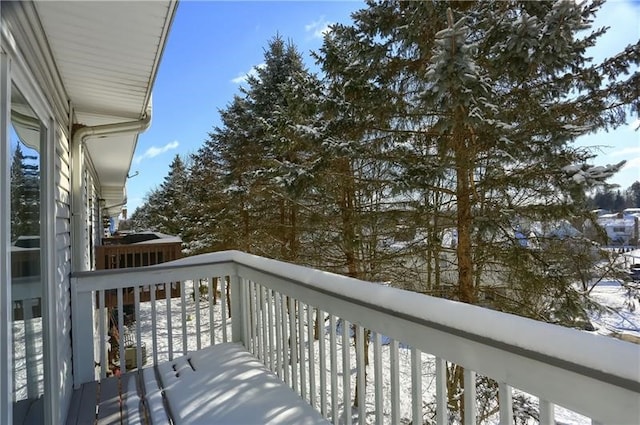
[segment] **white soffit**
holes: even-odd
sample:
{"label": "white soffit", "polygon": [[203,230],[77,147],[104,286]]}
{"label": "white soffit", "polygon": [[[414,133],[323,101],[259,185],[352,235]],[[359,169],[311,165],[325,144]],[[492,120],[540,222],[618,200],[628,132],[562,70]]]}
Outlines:
{"label": "white soffit", "polygon": [[[176,7],[176,1],[136,1],[132,2],[116,1],[44,1],[35,3],[41,23],[65,88],[74,108],[76,123],[89,126],[137,120],[144,116],[161,55]],[[137,141],[137,134],[130,134],[89,139],[86,145],[102,186],[124,186]]]}

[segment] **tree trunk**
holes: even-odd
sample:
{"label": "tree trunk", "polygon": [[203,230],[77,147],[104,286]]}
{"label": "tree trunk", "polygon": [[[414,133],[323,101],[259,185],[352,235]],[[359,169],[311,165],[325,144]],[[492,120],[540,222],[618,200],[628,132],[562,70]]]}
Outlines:
{"label": "tree trunk", "polygon": [[347,159],[342,159],[340,168],[343,174],[344,184],[341,189],[341,196],[339,203],[341,213],[342,225],[343,248],[348,276],[358,278],[358,269],[356,232],[355,228],[354,215],[355,214],[354,207],[355,190],[353,173],[350,164]]}
{"label": "tree trunk", "polygon": [[292,203],[290,210],[290,216],[289,249],[289,259],[293,261],[297,260],[299,248],[297,224],[297,213],[298,208],[296,204]]}
{"label": "tree trunk", "polygon": [[[356,374],[356,381],[354,399],[353,406],[358,408],[358,399],[359,391],[363,391],[365,394],[365,399],[366,397],[367,368],[369,364],[369,357],[368,352],[370,335],[371,331],[366,329],[363,333],[364,341],[363,340],[364,357],[365,367],[363,368],[364,372],[364,388],[359,388],[359,380]],[[357,337],[357,333],[355,330],[355,325],[351,325],[354,327],[354,336],[355,346],[358,347]],[[359,419],[359,423],[366,423],[361,419]]]}
{"label": "tree trunk", "polygon": [[447,390],[448,410],[451,412],[460,412],[460,422],[464,424],[464,368],[458,365],[452,364],[450,368],[447,368]]}
{"label": "tree trunk", "polygon": [[217,304],[217,292],[218,282],[218,278],[211,278],[212,280],[212,290],[213,294],[209,294],[210,298],[212,295],[213,299],[213,303],[214,305]]}
{"label": "tree trunk", "polygon": [[472,179],[472,161],[470,149],[464,129],[454,129],[454,137],[456,172],[456,200],[457,214],[456,218],[457,226],[457,245],[456,249],[458,272],[458,292],[459,300],[466,303],[475,304],[476,300],[473,277],[472,239],[473,221],[471,200],[472,194],[470,176]]}
{"label": "tree trunk", "polygon": [[[321,334],[320,329],[320,323],[321,319],[320,310],[316,308],[314,308],[315,312],[314,331],[314,340],[319,340]],[[323,319],[322,321],[324,325],[324,318],[322,318]]]}

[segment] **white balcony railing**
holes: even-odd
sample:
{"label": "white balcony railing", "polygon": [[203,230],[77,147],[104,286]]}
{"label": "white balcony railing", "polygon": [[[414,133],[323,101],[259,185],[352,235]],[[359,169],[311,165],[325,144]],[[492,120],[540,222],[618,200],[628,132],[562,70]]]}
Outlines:
{"label": "white balcony railing", "polygon": [[[143,350],[154,364],[218,342],[239,341],[295,391],[334,423],[400,423],[402,417],[423,424],[429,412],[436,412],[433,418],[440,425],[450,421],[448,402],[462,398],[465,424],[473,424],[487,412],[478,412],[480,394],[476,394],[476,386],[486,376],[497,383],[499,398],[493,420],[506,424],[513,423],[513,400],[523,394],[538,407],[534,414],[543,423],[553,423],[555,404],[591,419],[594,424],[640,424],[640,352],[637,345],[472,306],[436,298],[238,252],[229,251],[188,258],[152,267],[77,273],[72,280],[74,363],[75,386],[107,375],[107,317],[104,311],[105,301],[115,290],[119,335],[125,335],[123,305],[133,296],[135,320],[129,331],[137,366],[143,363]],[[453,363],[463,367],[463,394],[447,394],[447,370]],[[170,284],[179,292],[179,297],[165,297]],[[200,294],[214,294],[217,286],[220,302]],[[120,343],[119,358],[124,360],[127,348]],[[371,334],[369,351],[365,352],[365,335]],[[321,331],[316,336],[315,322]]]}

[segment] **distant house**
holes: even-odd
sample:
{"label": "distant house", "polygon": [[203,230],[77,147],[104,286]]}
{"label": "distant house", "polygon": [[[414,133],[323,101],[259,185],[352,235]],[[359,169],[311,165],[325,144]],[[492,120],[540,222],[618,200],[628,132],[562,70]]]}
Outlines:
{"label": "distant house", "polygon": [[597,220],[597,223],[605,230],[610,242],[614,244],[623,245],[629,245],[636,244],[638,240],[638,222],[640,221],[640,217],[632,214],[627,214],[623,211],[622,213],[601,215]]}
{"label": "distant house", "polygon": [[640,208],[627,208],[622,211],[622,214],[625,216],[631,216],[640,217]]}

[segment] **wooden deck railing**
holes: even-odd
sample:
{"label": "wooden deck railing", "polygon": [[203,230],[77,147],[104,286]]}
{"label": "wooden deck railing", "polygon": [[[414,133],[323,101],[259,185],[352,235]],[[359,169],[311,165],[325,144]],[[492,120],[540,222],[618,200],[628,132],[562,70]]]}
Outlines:
{"label": "wooden deck railing", "polygon": [[[232,251],[187,258],[163,265],[134,269],[76,273],[72,281],[73,341],[86,341],[101,335],[97,354],[90,344],[74,344],[74,385],[95,379],[94,357],[105,366],[104,336],[107,330],[104,315],[98,314],[94,334],[92,300],[98,299],[98,312],[104,305],[104,291],[116,289],[120,306],[124,288],[133,288],[136,321],[131,330],[138,348],[145,344],[154,364],[217,342],[239,341],[295,391],[334,423],[400,423],[405,420],[420,424],[432,418],[437,424],[448,424],[452,414],[449,404],[462,401],[464,424],[474,424],[483,413],[478,410],[481,394],[476,392],[483,382],[495,382],[499,399],[493,401],[497,421],[505,425],[514,423],[514,402],[526,397],[537,410],[531,414],[544,423],[553,423],[556,404],[602,424],[640,424],[640,357],[634,344],[446,300],[438,299],[376,284]],[[156,300],[155,290],[176,281],[183,282],[180,299]],[[448,393],[447,380],[455,364],[462,367],[462,393]],[[213,304],[213,298],[200,295],[216,293],[215,285],[230,303]],[[142,287],[151,287],[149,304],[138,302]],[[98,377],[107,375],[104,367],[97,371]],[[118,331],[125,332],[121,316]],[[120,358],[126,353],[121,345]]]}
{"label": "wooden deck railing", "polygon": [[101,270],[148,266],[163,263],[181,258],[181,242],[170,242],[172,243],[161,242],[155,243],[149,242],[137,244],[123,244],[103,245],[95,247],[96,259],[96,269]]}
{"label": "wooden deck railing", "polygon": [[[182,257],[182,242],[165,242],[161,241],[155,242],[149,242],[133,244],[108,244],[95,247],[96,259],[96,270],[120,269],[155,265],[175,260]],[[112,308],[117,306],[117,298],[116,291],[105,291],[104,305]],[[133,305],[135,301],[132,290],[123,292],[123,305]],[[180,296],[180,282],[175,282],[170,286],[169,296],[175,298]],[[145,287],[141,292],[139,301],[144,302],[150,301],[150,294],[149,287]],[[167,295],[164,286],[156,291],[156,299],[165,299]]]}

